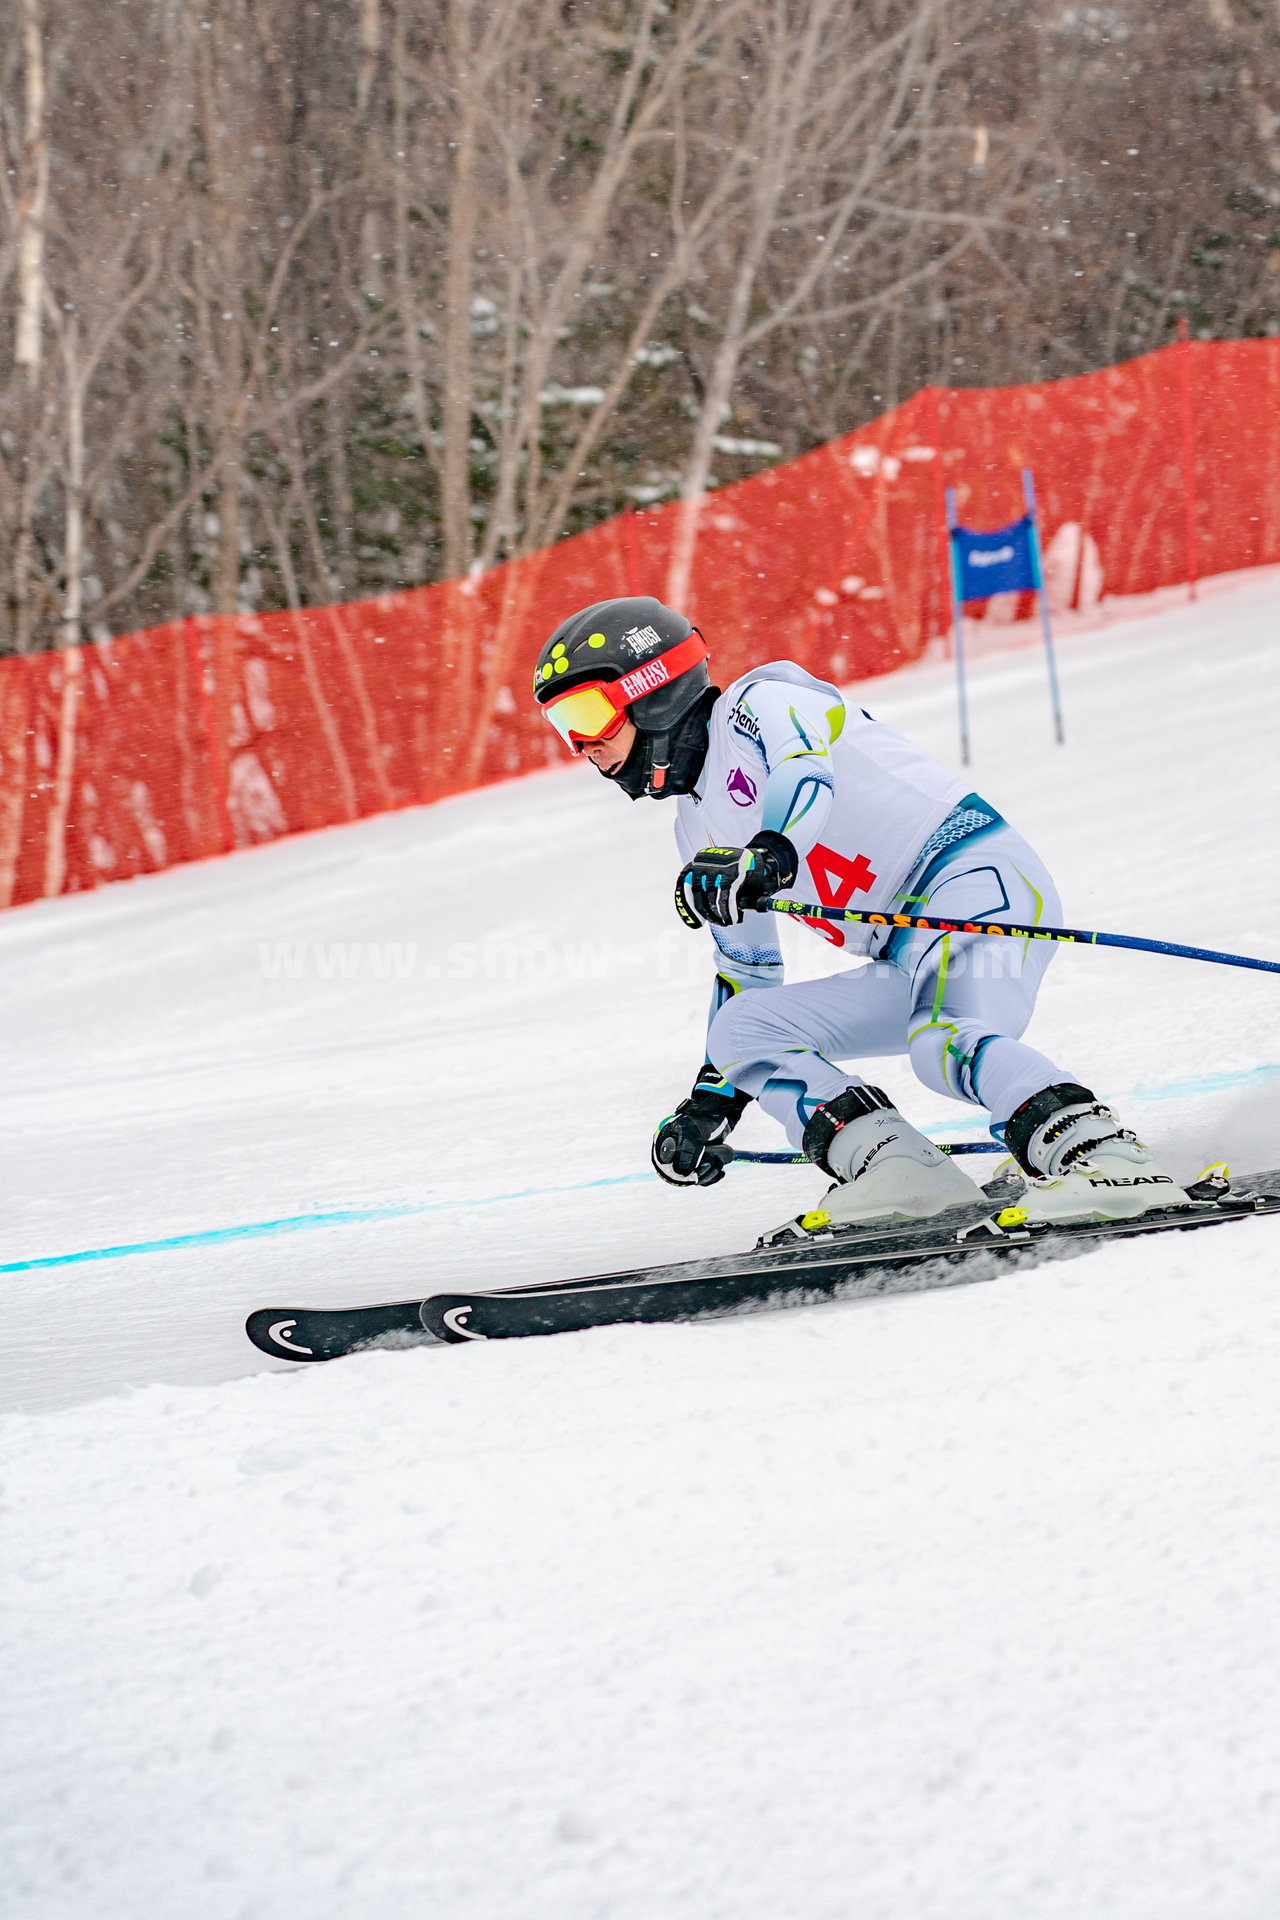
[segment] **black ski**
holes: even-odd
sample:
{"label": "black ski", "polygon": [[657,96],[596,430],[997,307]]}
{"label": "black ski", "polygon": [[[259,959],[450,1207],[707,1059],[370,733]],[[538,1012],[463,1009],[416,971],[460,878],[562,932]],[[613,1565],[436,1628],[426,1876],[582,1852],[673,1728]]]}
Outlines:
{"label": "black ski", "polygon": [[263,1309],[251,1314],[245,1328],[254,1344],[269,1355],[300,1361],[325,1361],[369,1347],[536,1336],[629,1322],[668,1322],[758,1308],[938,1287],[995,1277],[1010,1267],[1085,1251],[1102,1240],[1192,1230],[1280,1211],[1280,1170],[1249,1177],[1194,1207],[1149,1212],[1133,1220],[1029,1228],[1016,1222],[999,1226],[990,1207],[950,1213],[944,1229],[934,1220],[881,1229],[827,1230],[800,1241],[659,1267],[507,1289],[445,1292],[414,1300],[341,1310]]}
{"label": "black ski", "polygon": [[420,1316],[424,1302],[421,1298],[409,1301],[344,1309],[279,1308],[254,1310],[246,1322],[246,1333],[255,1346],[273,1357],[305,1362],[341,1358],[372,1344],[382,1347],[422,1343],[426,1338]]}

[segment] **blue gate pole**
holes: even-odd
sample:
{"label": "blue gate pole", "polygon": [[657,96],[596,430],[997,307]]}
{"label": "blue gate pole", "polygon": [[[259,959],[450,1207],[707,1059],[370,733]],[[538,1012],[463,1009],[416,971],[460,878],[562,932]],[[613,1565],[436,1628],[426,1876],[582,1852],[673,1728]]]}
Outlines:
{"label": "blue gate pole", "polygon": [[970,758],[967,698],[964,663],[963,610],[960,595],[960,582],[954,538],[957,525],[955,488],[946,488],[945,499],[953,617],[953,624],[962,765],[968,766]]}
{"label": "blue gate pole", "polygon": [[1031,469],[1023,468],[1022,475],[1024,498],[1030,522],[1031,552],[1044,639],[1056,744],[1064,745],[1064,731],[1049,609],[1043,576],[1033,475]]}

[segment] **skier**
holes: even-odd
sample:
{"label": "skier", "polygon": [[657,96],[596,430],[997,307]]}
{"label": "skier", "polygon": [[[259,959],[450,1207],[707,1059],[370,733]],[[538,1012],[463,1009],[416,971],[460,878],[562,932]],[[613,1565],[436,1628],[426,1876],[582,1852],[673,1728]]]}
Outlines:
{"label": "skier", "polygon": [[988,1109],[992,1132],[1027,1177],[1022,1204],[1033,1221],[1122,1219],[1190,1200],[1087,1086],[1022,1040],[1053,945],[1003,936],[809,923],[817,933],[874,964],[821,979],[785,986],[774,916],[757,909],[775,893],[817,904],[969,921],[1055,924],[1059,896],[1039,856],[996,810],[925,752],[792,661],[773,661],[745,673],[723,693],[710,684],[707,643],[686,618],[649,596],[600,601],[565,619],[540,650],[533,693],[560,737],[631,798],[675,799],[679,913],[689,925],[709,924],[717,951],[705,1060],[689,1096],[658,1127],[651,1152],[656,1171],[671,1184],[708,1186],[724,1176],[730,1133],[753,1098],[785,1127],[790,1140],[837,1183],[819,1211],[788,1224],[793,1233],[887,1217],[916,1219],[989,1201],[977,1184],[902,1117],[885,1093],[839,1063],[907,1054],[918,1078],[934,1092]]}

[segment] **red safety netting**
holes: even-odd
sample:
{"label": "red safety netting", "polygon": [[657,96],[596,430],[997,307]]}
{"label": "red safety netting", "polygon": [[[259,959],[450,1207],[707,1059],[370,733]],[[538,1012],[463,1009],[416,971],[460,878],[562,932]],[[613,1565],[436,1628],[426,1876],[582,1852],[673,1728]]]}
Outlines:
{"label": "red safety netting", "polygon": [[687,578],[680,604],[708,636],[720,685],[757,660],[785,655],[842,682],[874,675],[915,659],[950,624],[942,493],[954,485],[964,524],[998,527],[1022,512],[1019,468],[1035,470],[1042,534],[1062,605],[1100,572],[1108,594],[1128,594],[1280,559],[1280,341],[1181,343],[1116,368],[1052,384],[993,390],[926,390],[881,419],[800,459],[710,494],[696,511],[676,503],[619,518],[485,576],[334,607],[236,618],[196,617],[68,652],[0,660],[0,905],[29,901],[467,789],[557,761],[563,751],[529,699],[531,665],[542,640],[567,613],[595,599],[633,591],[668,597]]}

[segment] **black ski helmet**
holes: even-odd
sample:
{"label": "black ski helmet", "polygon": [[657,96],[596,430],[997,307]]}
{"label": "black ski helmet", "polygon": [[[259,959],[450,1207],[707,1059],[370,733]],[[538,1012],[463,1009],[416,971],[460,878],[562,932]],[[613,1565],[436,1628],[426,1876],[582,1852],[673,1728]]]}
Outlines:
{"label": "black ski helmet", "polygon": [[[705,717],[718,694],[712,687],[705,653],[686,668],[670,673],[662,660],[699,634],[690,621],[652,596],[629,596],[596,602],[563,620],[541,649],[534,671],[533,692],[538,703],[545,707],[576,686],[626,681],[624,708],[639,734],[628,761],[610,777],[632,796],[666,797],[690,789],[677,774],[699,771],[705,752]],[[680,766],[696,743],[686,738],[700,720],[704,734],[696,765],[689,769]]]}

